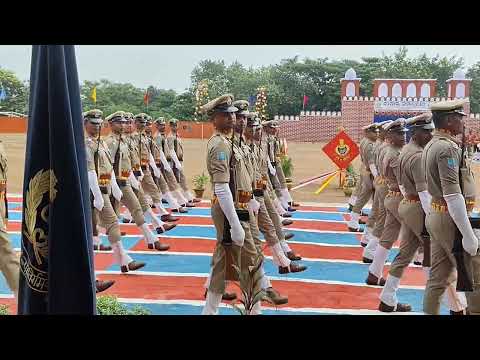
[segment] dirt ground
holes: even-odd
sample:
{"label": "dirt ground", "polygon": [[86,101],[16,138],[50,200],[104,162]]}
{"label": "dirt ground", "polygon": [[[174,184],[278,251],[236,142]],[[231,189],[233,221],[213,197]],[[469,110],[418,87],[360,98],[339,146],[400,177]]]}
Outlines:
{"label": "dirt ground", "polygon": [[[288,147],[288,152],[293,162],[293,177],[294,185],[301,181],[337,169],[334,163],[322,152],[323,143],[299,143],[289,142]],[[26,134],[0,134],[0,138],[4,143],[7,153],[9,163],[8,184],[8,191],[12,193],[22,193],[26,139]],[[207,140],[184,139],[184,164],[187,180],[193,190],[192,177],[206,171],[205,155]],[[322,193],[318,195],[313,194],[321,186],[321,182],[312,183],[300,189],[292,191],[292,197],[297,201],[343,203],[348,199],[344,194],[342,190],[338,188],[339,182],[335,178]],[[477,186],[480,186],[480,166],[476,165],[474,169]],[[211,198],[210,184],[204,194],[205,199]],[[353,162],[354,167],[358,169],[360,162],[359,156]],[[479,207],[480,202],[478,199],[476,207]]]}

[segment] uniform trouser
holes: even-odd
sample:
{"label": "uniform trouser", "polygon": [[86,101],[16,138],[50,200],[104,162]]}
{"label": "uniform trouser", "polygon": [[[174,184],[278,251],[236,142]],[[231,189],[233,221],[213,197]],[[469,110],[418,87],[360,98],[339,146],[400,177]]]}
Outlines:
{"label": "uniform trouser", "polygon": [[[449,285],[456,284],[457,275],[456,266],[456,261],[452,252],[456,231],[456,227],[451,217],[448,212],[442,212],[432,211],[427,215],[426,222],[426,226],[431,238],[431,263],[430,276],[427,282],[424,295],[423,308],[425,313],[435,315],[439,314],[440,310],[440,299]],[[464,253],[466,260],[471,257],[473,272],[473,292],[465,292],[469,311],[473,315],[480,315],[480,253],[474,256]]]}
{"label": "uniform trouser", "polygon": [[180,161],[180,163],[182,167],[182,169],[178,170],[178,178],[179,176],[178,182],[184,192],[188,192],[189,191],[185,175],[184,174],[183,161]]}
{"label": "uniform trouser", "polygon": [[392,263],[390,269],[389,274],[397,278],[401,278],[405,269],[409,266],[417,250],[423,241],[421,234],[423,230],[424,218],[424,213],[419,201],[414,203],[402,200],[398,208],[398,212],[401,219],[401,228],[400,233],[402,234],[399,252]]}
{"label": "uniform trouser", "polygon": [[[267,209],[266,204],[265,195],[262,197],[256,197],[256,199],[260,204],[260,206],[257,218],[258,220],[258,227],[264,236],[266,241],[269,246],[272,246],[279,242],[279,239],[277,235],[276,229]],[[271,201],[267,194],[268,200],[271,203]],[[273,207],[273,203],[269,205]]]}
{"label": "uniform trouser", "polygon": [[[352,196],[358,197],[358,193],[359,194],[362,187],[362,176],[360,176],[356,186],[353,191],[352,194]],[[356,204],[351,204],[354,205]]]}
{"label": "uniform trouser", "polygon": [[373,192],[373,184],[372,179],[370,173],[364,170],[361,175],[362,179],[362,186],[359,193],[358,193],[356,201],[351,211],[355,213],[360,213],[363,207],[365,206],[372,196]]}
{"label": "uniform trouser", "polygon": [[160,170],[160,177],[157,177],[152,174],[152,178],[154,179],[155,183],[162,194],[164,194],[168,192],[169,190],[167,182],[164,177],[162,172]]}
{"label": "uniform trouser", "polygon": [[[230,264],[236,264],[242,273],[248,272],[248,266],[253,265],[257,254],[257,250],[251,232],[249,220],[240,222],[245,233],[245,239],[242,247],[233,244],[226,247],[222,244],[225,222],[226,220],[219,204],[216,203],[212,205],[211,211],[212,217],[216,231],[217,241],[212,257],[210,282],[208,290],[214,293],[221,294],[225,293],[225,286],[226,280],[238,281],[238,276]],[[240,283],[241,288],[245,288],[247,284],[243,282],[242,277]],[[249,211],[251,217],[253,217],[253,212]]]}
{"label": "uniform trouser", "polygon": [[[120,188],[123,194],[121,199],[121,203],[128,209],[133,219],[138,227],[142,226],[145,222],[144,213],[142,210],[142,207],[130,184],[125,186],[121,186]],[[120,212],[120,202],[115,201],[115,211],[119,216]]]}
{"label": "uniform trouser", "polygon": [[150,171],[146,170],[145,172],[144,170],[144,176],[141,183],[142,185],[143,191],[147,194],[152,198],[154,204],[161,203],[161,195],[159,190],[154,180]]}
{"label": "uniform trouser", "polygon": [[250,225],[250,230],[252,235],[253,241],[255,245],[257,254],[263,257],[262,241],[260,239],[260,233],[258,221],[258,214],[252,214],[255,216],[250,217],[249,221]]}
{"label": "uniform trouser", "polygon": [[400,230],[401,224],[401,220],[398,212],[398,208],[401,200],[402,200],[402,196],[386,196],[384,203],[386,214],[384,229],[378,244],[388,250],[390,249],[398,238]]}
{"label": "uniform trouser", "polygon": [[279,158],[276,162],[276,173],[280,186],[281,189],[283,189],[287,188],[287,184],[286,181],[281,164],[281,160]]}
{"label": "uniform trouser", "polygon": [[99,236],[99,234],[97,226],[99,223],[99,219],[98,210],[97,212],[95,208],[92,208],[91,214],[92,218],[92,228],[93,236]]}
{"label": "uniform trouser", "polygon": [[374,187],[372,203],[372,207],[370,213],[368,217],[367,226],[368,227],[371,229],[373,229],[375,225],[377,220],[378,208],[378,200],[375,199],[379,198],[375,195],[376,193],[375,188],[376,190],[375,184]]}
{"label": "uniform trouser", "polygon": [[[274,227],[278,241],[285,241],[285,236],[283,230],[281,221],[280,217],[277,212],[273,203],[273,199],[272,198],[268,192],[264,192],[264,199],[265,207]],[[268,238],[267,241],[269,241]]]}
{"label": "uniform trouser", "polygon": [[162,173],[167,183],[169,191],[175,191],[179,190],[180,187],[173,173],[173,171],[168,171],[164,169],[163,168]]}
{"label": "uniform trouser", "polygon": [[375,226],[372,235],[378,238],[382,236],[385,224],[386,214],[384,203],[386,196],[388,190],[386,185],[380,184],[376,186],[375,196],[377,199],[375,200],[377,204],[376,219]]}
{"label": "uniform trouser", "polygon": [[132,187],[132,189],[138,200],[143,214],[150,209],[150,207],[146,198],[141,183],[138,190]]}
{"label": "uniform trouser", "polygon": [[94,209],[94,212],[97,212],[100,223],[106,230],[106,234],[108,235],[108,239],[111,244],[114,244],[120,241],[121,239],[120,229],[117,216],[111,204],[109,195],[101,193],[104,201],[104,206],[100,212],[98,209]]}
{"label": "uniform trouser", "polygon": [[14,293],[16,297],[18,296],[19,280],[19,259],[16,255],[9,240],[9,236],[7,230],[6,225],[4,221],[6,212],[5,211],[5,205],[4,198],[5,194],[0,197],[0,266],[0,270],[3,274],[6,280],[9,287]]}

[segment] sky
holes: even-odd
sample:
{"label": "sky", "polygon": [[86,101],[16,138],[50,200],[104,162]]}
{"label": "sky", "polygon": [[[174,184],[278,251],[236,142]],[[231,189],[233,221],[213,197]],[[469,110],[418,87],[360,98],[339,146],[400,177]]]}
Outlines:
{"label": "sky", "polygon": [[[80,80],[97,81],[101,79],[107,79],[114,82],[128,82],[140,88],[145,88],[151,85],[165,89],[171,89],[182,93],[190,84],[190,73],[202,59],[223,60],[228,64],[238,60],[242,65],[257,67],[278,63],[283,59],[298,56],[302,58],[322,58],[359,60],[363,57],[392,55],[401,45],[210,45],[126,45],[122,46],[112,45],[76,45],[77,62]],[[480,60],[480,45],[407,45],[409,56],[417,56],[425,53],[429,56],[458,56],[464,58],[466,68]],[[31,46],[23,45],[0,45],[0,68],[11,70],[22,80],[28,80],[30,72]]]}

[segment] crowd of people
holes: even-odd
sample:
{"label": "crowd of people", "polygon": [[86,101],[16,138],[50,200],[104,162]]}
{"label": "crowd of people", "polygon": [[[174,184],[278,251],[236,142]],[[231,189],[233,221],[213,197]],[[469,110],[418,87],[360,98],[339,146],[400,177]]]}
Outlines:
{"label": "crowd of people", "polygon": [[[397,293],[404,271],[411,262],[423,266],[427,279],[424,295],[423,306],[424,314],[440,314],[441,297],[446,296],[451,315],[480,314],[480,255],[478,251],[478,241],[480,230],[476,228],[478,224],[472,214],[475,202],[475,185],[470,166],[470,159],[466,148],[470,143],[463,143],[456,137],[463,132],[464,100],[454,100],[431,104],[431,112],[410,118],[371,124],[364,128],[365,135],[360,144],[362,165],[361,170],[361,181],[349,200],[351,215],[348,225],[349,231],[363,233],[361,243],[364,248],[362,262],[370,264],[365,283],[383,287],[379,300],[379,310],[383,312],[411,312],[411,306],[398,300]],[[383,278],[384,265],[396,240],[400,241],[399,253],[392,262],[387,278]],[[362,209],[370,199],[374,202],[363,232],[360,228]],[[411,135],[409,143],[405,144],[407,130]]]}

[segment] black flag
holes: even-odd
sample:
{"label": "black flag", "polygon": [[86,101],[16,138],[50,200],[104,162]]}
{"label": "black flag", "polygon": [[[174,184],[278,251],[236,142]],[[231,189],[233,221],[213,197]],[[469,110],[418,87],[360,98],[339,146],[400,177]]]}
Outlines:
{"label": "black flag", "polygon": [[18,314],[77,314],[96,315],[95,280],[94,275],[91,216],[80,92],[74,46],[50,45],[34,45],[32,53],[30,88],[30,101],[23,192],[23,209]]}

